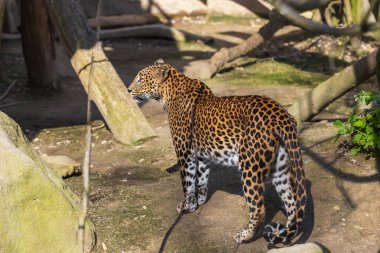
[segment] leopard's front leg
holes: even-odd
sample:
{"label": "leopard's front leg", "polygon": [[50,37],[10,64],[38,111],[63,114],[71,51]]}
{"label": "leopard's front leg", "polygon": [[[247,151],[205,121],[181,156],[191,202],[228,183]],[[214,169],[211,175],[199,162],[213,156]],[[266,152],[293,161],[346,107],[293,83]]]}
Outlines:
{"label": "leopard's front leg", "polygon": [[189,156],[185,159],[179,159],[178,164],[179,162],[180,168],[180,172],[184,195],[186,196],[184,202],[180,202],[177,207],[177,211],[180,213],[187,212],[191,212],[195,211],[197,207],[196,188],[196,161],[194,156]]}

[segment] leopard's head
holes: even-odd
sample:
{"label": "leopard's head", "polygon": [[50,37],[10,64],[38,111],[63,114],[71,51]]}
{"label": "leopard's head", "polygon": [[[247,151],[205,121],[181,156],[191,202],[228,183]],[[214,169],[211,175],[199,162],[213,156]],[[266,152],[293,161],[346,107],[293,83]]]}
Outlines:
{"label": "leopard's head", "polygon": [[170,66],[164,63],[163,59],[158,59],[154,64],[145,68],[138,72],[138,73],[130,85],[129,84],[128,90],[133,97],[136,102],[140,104],[144,102],[150,98],[152,98],[156,100],[160,100],[159,86],[166,81],[169,75]]}

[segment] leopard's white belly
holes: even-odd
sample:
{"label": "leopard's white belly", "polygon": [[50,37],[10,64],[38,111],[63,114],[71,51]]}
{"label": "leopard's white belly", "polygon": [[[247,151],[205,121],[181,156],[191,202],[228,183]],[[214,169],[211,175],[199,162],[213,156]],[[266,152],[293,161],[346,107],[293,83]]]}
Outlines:
{"label": "leopard's white belly", "polygon": [[196,155],[204,160],[218,164],[225,166],[238,166],[239,164],[239,157],[238,152],[237,152],[233,150],[227,150],[221,151],[217,150],[219,151],[210,151],[198,152]]}

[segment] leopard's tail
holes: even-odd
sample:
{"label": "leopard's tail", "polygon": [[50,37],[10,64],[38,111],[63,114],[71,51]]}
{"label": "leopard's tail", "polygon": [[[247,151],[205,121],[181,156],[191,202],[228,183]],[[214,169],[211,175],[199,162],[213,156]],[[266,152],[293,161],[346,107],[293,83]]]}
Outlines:
{"label": "leopard's tail", "polygon": [[283,243],[292,240],[300,231],[300,225],[302,222],[304,216],[306,204],[306,198],[305,175],[302,167],[303,165],[301,154],[301,150],[298,144],[297,137],[297,126],[294,120],[291,119],[291,124],[286,127],[286,133],[283,129],[283,127],[277,127],[276,130],[278,136],[285,147],[285,150],[288,156],[287,167],[287,182],[282,182],[284,187],[290,184],[291,193],[286,192],[284,196],[289,199],[288,206],[286,206],[287,216],[288,220],[286,225],[275,223],[271,223],[264,228],[264,237],[270,244]]}

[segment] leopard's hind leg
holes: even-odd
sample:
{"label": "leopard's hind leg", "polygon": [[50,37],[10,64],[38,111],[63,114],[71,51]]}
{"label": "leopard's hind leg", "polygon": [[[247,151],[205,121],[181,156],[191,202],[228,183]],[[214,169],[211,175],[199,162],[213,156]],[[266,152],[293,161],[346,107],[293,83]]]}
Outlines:
{"label": "leopard's hind leg", "polygon": [[275,171],[272,176],[273,178],[273,183],[285,206],[287,214],[287,222],[285,226],[279,223],[274,223],[267,225],[264,229],[264,238],[269,242],[273,244],[287,242],[293,239],[296,235],[300,233],[300,225],[303,219],[305,211],[307,196],[305,185],[305,174],[302,166],[303,166],[301,150],[297,141],[297,131],[296,124],[289,121],[284,121],[287,125],[284,132],[280,126],[277,130],[278,134],[281,140],[281,144],[277,156],[277,163]]}
{"label": "leopard's hind leg", "polygon": [[198,158],[197,178],[197,194],[198,192],[197,199],[198,205],[203,205],[207,200],[208,187],[207,187],[210,169],[209,168],[209,161],[203,158]]}
{"label": "leopard's hind leg", "polygon": [[[254,236],[260,227],[265,217],[264,197],[266,177],[268,173],[270,166],[274,159],[275,143],[275,139],[270,137],[252,140],[256,134],[251,134],[245,136],[240,147],[239,158],[239,165],[241,170],[242,176],[244,196],[250,212],[250,216],[248,226],[237,233],[234,238],[238,243],[249,242]],[[251,147],[253,142],[255,143],[255,147]]]}
{"label": "leopard's hind leg", "polygon": [[[292,189],[291,184],[291,175],[290,168],[288,165],[288,161],[289,157],[284,146],[280,145],[277,152],[276,157],[276,163],[274,167],[271,171],[271,177],[272,183],[275,187],[276,191],[278,195],[281,199],[285,208],[287,217],[287,222],[286,227],[278,223],[274,223],[267,226],[264,232],[264,237],[268,240],[274,244],[279,242],[276,241],[270,241],[268,238],[268,231],[276,231],[280,234],[287,229],[285,228],[289,226],[294,222],[296,211],[296,203],[295,199],[296,199],[295,193]],[[297,231],[294,229],[294,233]]]}

